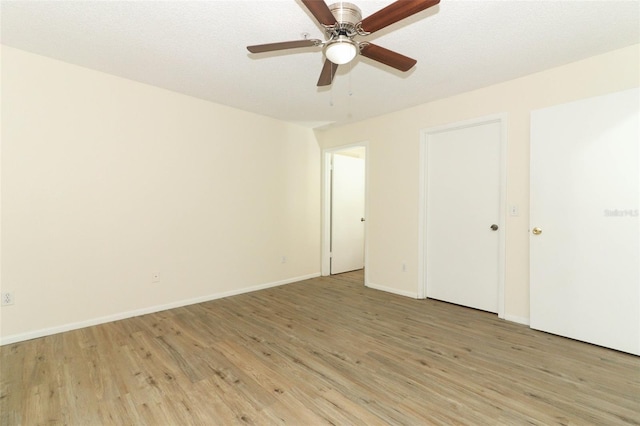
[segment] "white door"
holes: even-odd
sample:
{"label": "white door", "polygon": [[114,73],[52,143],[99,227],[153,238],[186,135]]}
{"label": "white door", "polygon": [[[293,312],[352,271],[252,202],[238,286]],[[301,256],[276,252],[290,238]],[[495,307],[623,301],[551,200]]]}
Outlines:
{"label": "white door", "polygon": [[427,135],[426,169],[427,181],[426,240],[426,293],[427,297],[497,313],[499,296],[499,253],[501,216],[500,212],[501,152],[501,121],[492,121]]}
{"label": "white door", "polygon": [[533,328],[640,355],[640,235],[639,200],[640,196],[639,141],[639,90],[635,89],[534,111],[531,115],[531,229],[539,228],[540,234],[530,234],[530,323]]}
{"label": "white door", "polygon": [[365,202],[365,159],[334,153],[333,158],[331,202],[331,274],[335,274],[364,268],[364,232],[365,226],[364,222]]}

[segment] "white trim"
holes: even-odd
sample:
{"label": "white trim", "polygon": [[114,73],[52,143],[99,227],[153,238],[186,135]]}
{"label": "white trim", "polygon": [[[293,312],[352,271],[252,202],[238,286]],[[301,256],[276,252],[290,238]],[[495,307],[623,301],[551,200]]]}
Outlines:
{"label": "white trim", "polygon": [[427,269],[427,255],[426,251],[427,235],[426,223],[427,219],[427,199],[428,177],[427,169],[428,143],[430,136],[442,132],[496,122],[500,123],[501,130],[500,151],[500,193],[499,208],[500,216],[498,224],[501,230],[499,237],[498,268],[498,318],[505,318],[505,297],[506,241],[506,218],[507,214],[506,193],[507,147],[507,113],[500,113],[434,127],[421,130],[419,158],[419,207],[418,212],[419,216],[418,231],[418,298],[427,298],[427,285],[426,281]]}
{"label": "white trim", "polygon": [[505,291],[506,269],[506,219],[508,215],[507,196],[507,178],[508,146],[507,141],[508,127],[507,114],[503,113],[498,116],[501,126],[501,138],[500,167],[500,202],[499,211],[501,212],[499,225],[501,230],[499,241],[498,268],[499,272],[498,297],[498,318],[505,318]]}
{"label": "white trim", "polygon": [[330,178],[331,174],[331,157],[334,153],[357,147],[363,147],[365,151],[365,233],[364,256],[364,281],[366,286],[367,281],[368,261],[368,244],[367,244],[369,209],[369,142],[361,142],[324,149],[322,151],[322,183],[321,194],[322,200],[321,231],[321,272],[322,276],[326,276],[330,275],[330,242],[331,238],[330,225],[331,193],[329,189],[331,184]]}
{"label": "white trim", "polygon": [[256,291],[319,277],[321,273],[315,273],[306,275],[269,283],[261,284],[237,290],[233,290],[185,300],[129,311],[83,321],[37,330],[29,332],[7,336],[3,336],[0,340],[0,346],[4,345],[33,339],[92,326],[134,317],[176,308],[210,301],[223,298]]}
{"label": "white trim", "polygon": [[321,195],[322,199],[321,222],[321,275],[326,276],[330,275],[330,213],[331,202],[330,201],[331,193],[330,189],[331,181],[332,152],[323,151],[322,156],[322,182]]}
{"label": "white trim", "polygon": [[400,290],[393,288],[379,285],[372,283],[366,283],[366,287],[373,289],[390,293],[402,296],[409,297],[413,299],[418,299],[418,294],[415,292]]}
{"label": "white trim", "polygon": [[427,163],[427,132],[422,130],[421,134],[419,150],[419,182],[418,213],[419,217],[418,224],[418,284],[417,295],[419,299],[427,299],[426,290],[426,227],[427,205]]}
{"label": "white trim", "polygon": [[508,321],[517,323],[529,326],[530,322],[529,318],[525,317],[516,316],[508,314],[505,314],[503,319],[507,320]]}

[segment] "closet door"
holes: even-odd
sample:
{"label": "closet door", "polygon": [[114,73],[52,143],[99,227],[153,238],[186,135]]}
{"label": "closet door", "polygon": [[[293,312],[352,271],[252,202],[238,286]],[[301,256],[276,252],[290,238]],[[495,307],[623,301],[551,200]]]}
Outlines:
{"label": "closet door", "polygon": [[426,293],[428,297],[495,313],[499,312],[499,291],[500,273],[499,266],[501,223],[500,201],[501,179],[501,120],[492,120],[462,127],[456,127],[428,135],[427,141],[427,198]]}
{"label": "closet door", "polygon": [[639,200],[640,196],[639,119],[639,89],[626,91],[552,107],[532,112],[531,125],[530,306],[530,321],[533,328],[635,354],[640,354],[640,233]]}

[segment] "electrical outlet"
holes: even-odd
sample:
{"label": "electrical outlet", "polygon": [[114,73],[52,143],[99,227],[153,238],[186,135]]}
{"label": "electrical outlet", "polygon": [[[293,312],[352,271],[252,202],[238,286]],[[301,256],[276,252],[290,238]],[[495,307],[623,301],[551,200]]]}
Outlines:
{"label": "electrical outlet", "polygon": [[152,283],[156,283],[160,282],[160,276],[159,272],[153,272],[151,275],[151,281]]}
{"label": "electrical outlet", "polygon": [[13,292],[2,292],[1,297],[1,305],[4,306],[13,305],[15,301]]}
{"label": "electrical outlet", "polygon": [[407,267],[406,262],[402,262],[402,272],[406,272],[407,271]]}
{"label": "electrical outlet", "polygon": [[286,256],[282,256],[281,259],[281,263],[283,264],[287,262],[287,258]]}

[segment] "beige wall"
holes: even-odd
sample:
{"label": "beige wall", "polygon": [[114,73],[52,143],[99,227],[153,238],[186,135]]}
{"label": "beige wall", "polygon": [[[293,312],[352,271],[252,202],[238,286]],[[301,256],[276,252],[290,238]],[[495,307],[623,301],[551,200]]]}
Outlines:
{"label": "beige wall", "polygon": [[[2,47],[2,217],[2,290],[15,292],[16,305],[2,308],[2,338],[7,342],[140,313],[244,291],[318,274],[320,266],[320,151],[311,130],[9,48]],[[152,283],[151,273],[160,273],[160,283]]]}
{"label": "beige wall", "polygon": [[[1,308],[0,334],[4,343],[108,320],[245,291],[319,273],[320,155],[313,133],[306,129],[2,46],[2,100],[0,289],[15,292],[16,305]],[[520,206],[520,217],[507,217],[506,317],[525,323],[528,319],[529,112],[534,109],[639,86],[639,45],[362,122],[315,133],[323,149],[368,140],[369,201],[367,246],[370,284],[408,294],[418,293],[418,186],[420,130],[497,113],[507,113],[508,142],[507,203]],[[151,273],[160,272],[160,283],[151,283]]]}
{"label": "beige wall", "polygon": [[[520,215],[515,217],[506,216],[505,318],[528,323],[529,311],[529,250],[528,246],[529,174],[529,117],[532,110],[580,99],[614,92],[638,86],[640,78],[639,44],[626,48],[517,79],[358,123],[316,133],[322,149],[364,141],[369,141],[369,208],[367,222],[368,281],[370,285],[394,290],[402,294],[418,294],[418,232],[419,150],[421,130],[432,127],[499,113],[507,113],[507,205],[519,205]],[[403,273],[401,263],[407,261],[407,271]]]}

